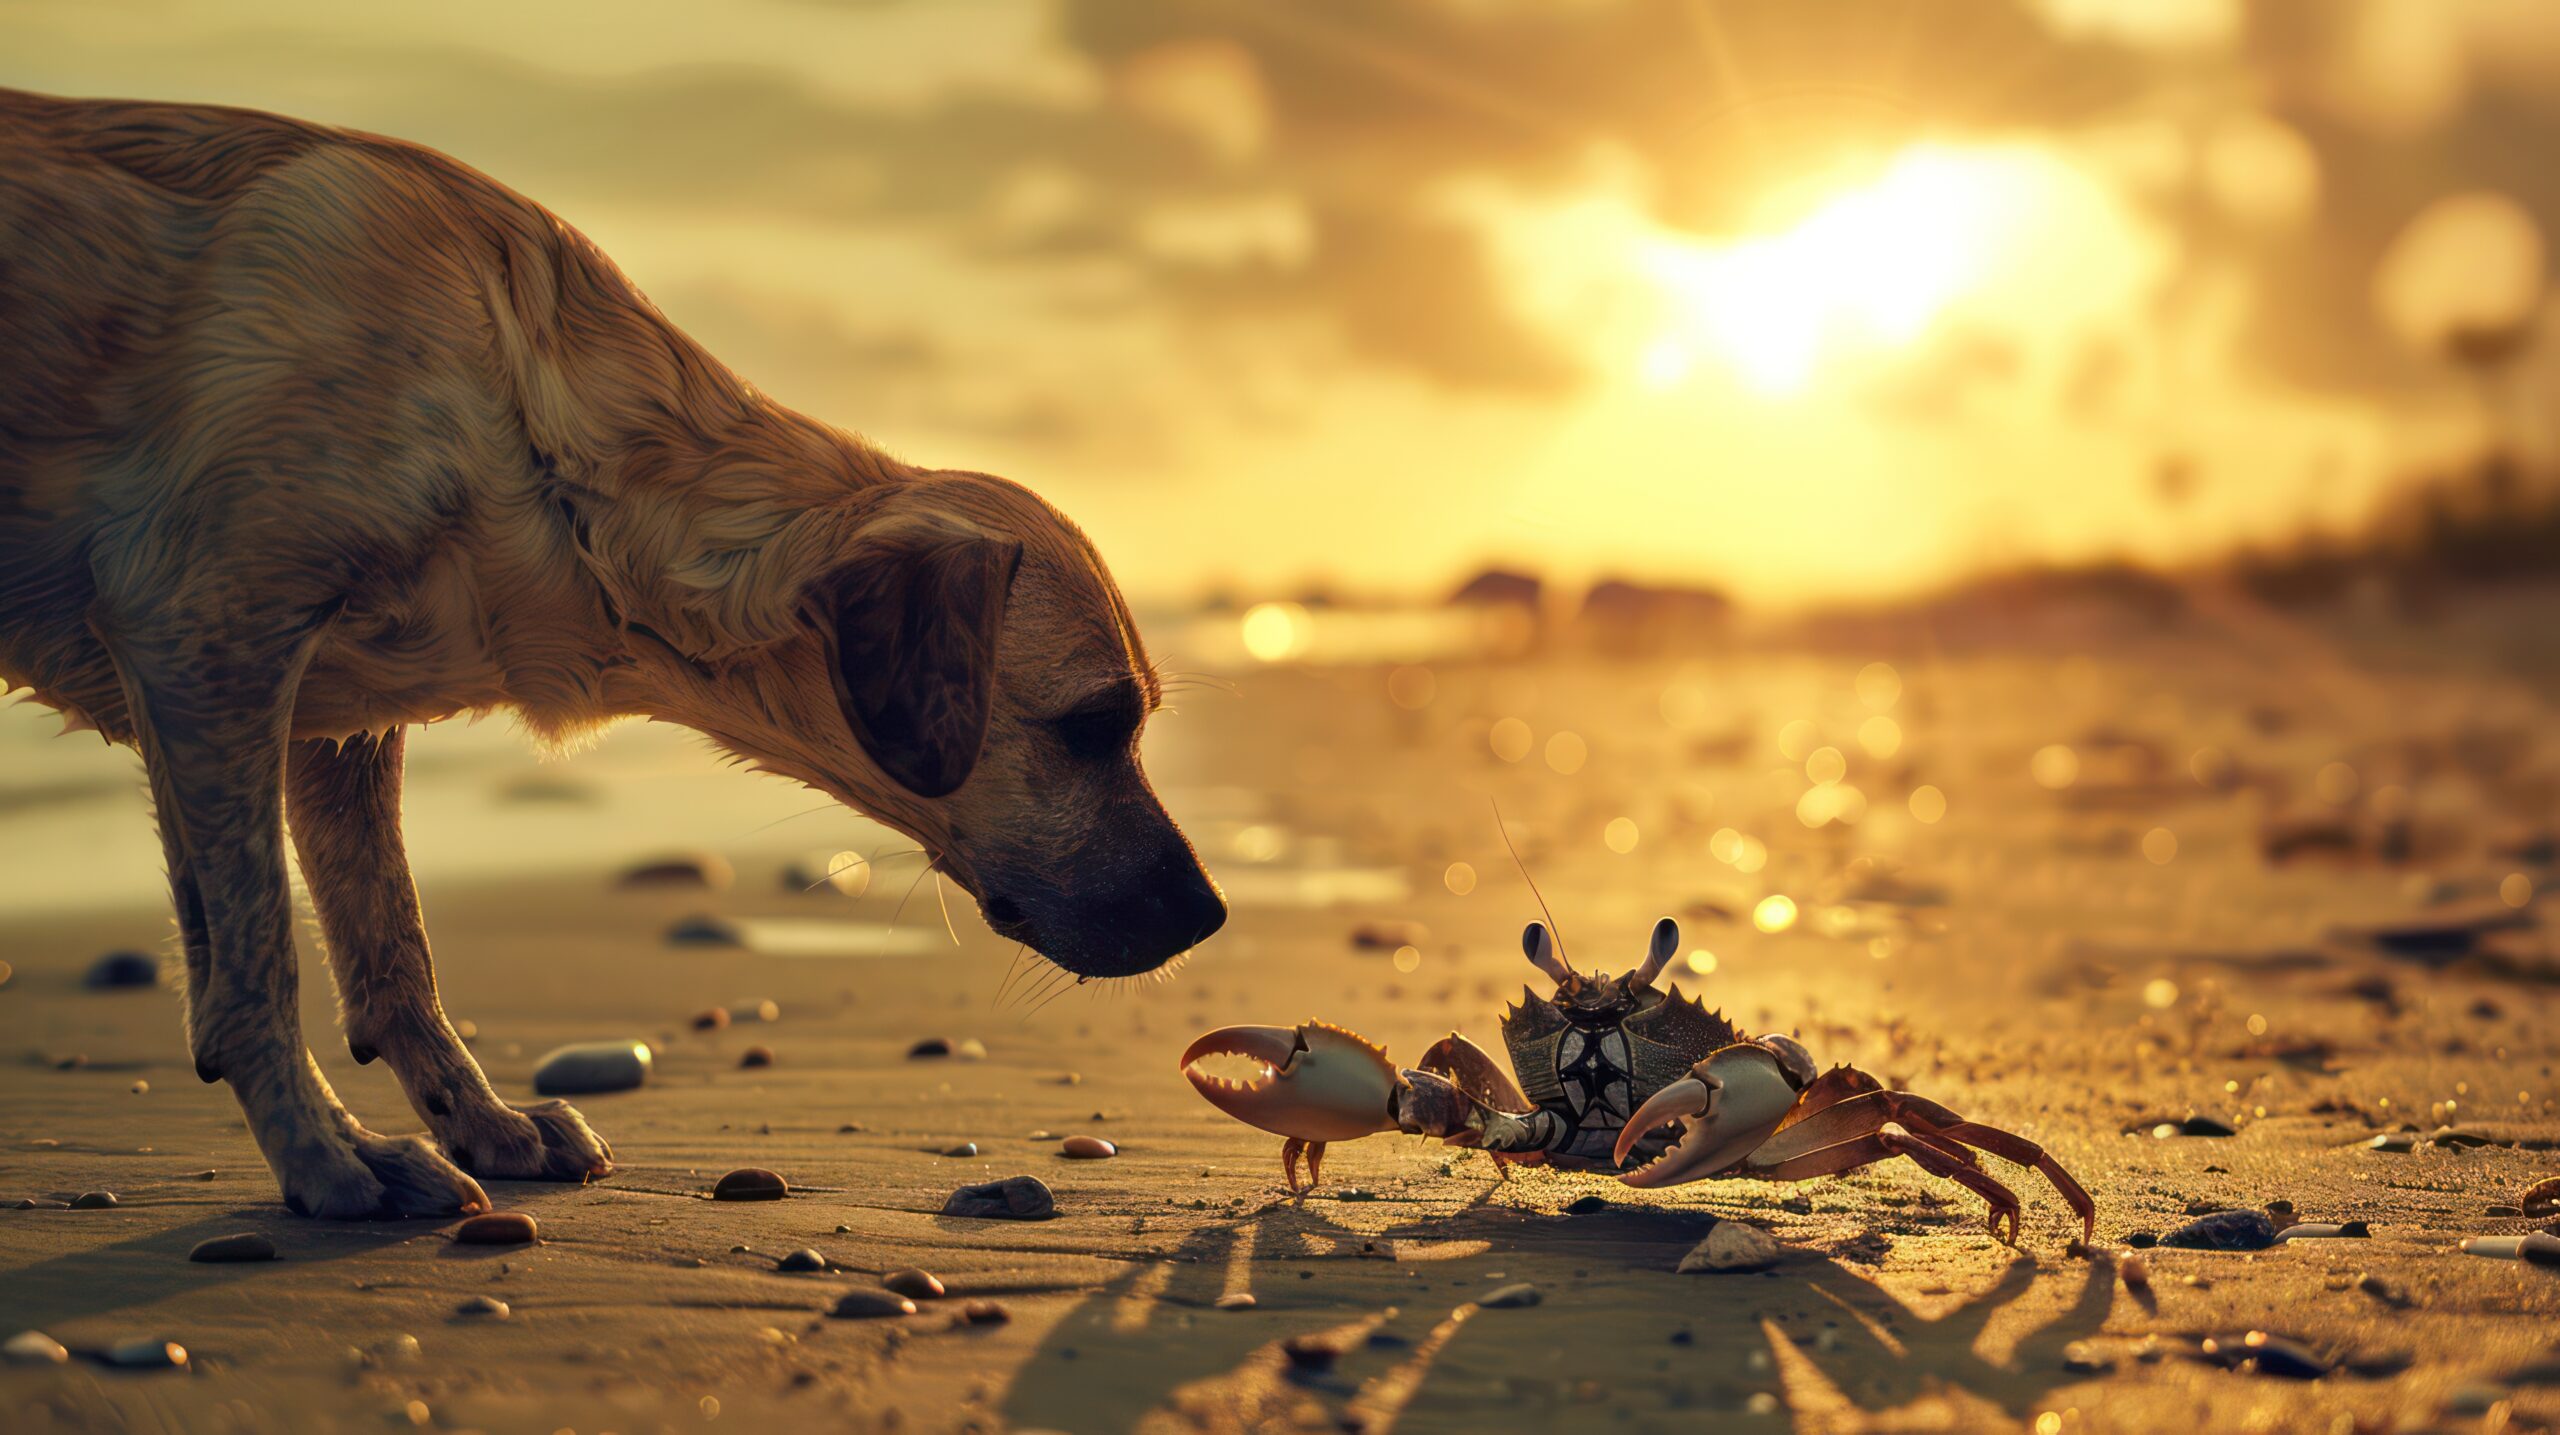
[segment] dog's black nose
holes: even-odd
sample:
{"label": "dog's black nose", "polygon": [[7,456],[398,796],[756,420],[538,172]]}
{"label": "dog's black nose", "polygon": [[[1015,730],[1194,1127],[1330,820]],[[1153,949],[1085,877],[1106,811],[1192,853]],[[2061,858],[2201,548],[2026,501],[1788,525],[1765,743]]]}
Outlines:
{"label": "dog's black nose", "polygon": [[1081,955],[1097,975],[1126,975],[1151,970],[1217,933],[1227,918],[1226,902],[1187,844],[1175,838],[1108,892],[1095,894],[1076,917]]}

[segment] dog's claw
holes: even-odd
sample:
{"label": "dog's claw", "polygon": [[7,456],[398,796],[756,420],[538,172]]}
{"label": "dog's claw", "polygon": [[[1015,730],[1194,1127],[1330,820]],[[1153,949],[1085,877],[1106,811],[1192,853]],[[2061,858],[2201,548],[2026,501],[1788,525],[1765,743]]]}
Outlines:
{"label": "dog's claw", "polygon": [[[1345,1030],[1317,1021],[1295,1027],[1235,1026],[1212,1031],[1193,1042],[1180,1058],[1184,1075],[1208,1102],[1241,1121],[1302,1143],[1325,1143],[1398,1130],[1393,1099],[1406,1082],[1379,1047]],[[1244,1082],[1229,1081],[1195,1069],[1195,1063],[1211,1056],[1239,1056],[1261,1063],[1262,1073]]]}

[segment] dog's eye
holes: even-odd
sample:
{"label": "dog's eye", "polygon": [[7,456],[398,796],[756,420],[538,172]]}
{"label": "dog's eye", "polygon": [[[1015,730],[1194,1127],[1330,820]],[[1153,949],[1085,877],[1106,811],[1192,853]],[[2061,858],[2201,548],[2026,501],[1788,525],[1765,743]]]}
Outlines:
{"label": "dog's eye", "polygon": [[1125,753],[1135,740],[1143,715],[1142,701],[1133,686],[1097,696],[1055,720],[1053,724],[1070,752],[1079,757],[1099,760]]}

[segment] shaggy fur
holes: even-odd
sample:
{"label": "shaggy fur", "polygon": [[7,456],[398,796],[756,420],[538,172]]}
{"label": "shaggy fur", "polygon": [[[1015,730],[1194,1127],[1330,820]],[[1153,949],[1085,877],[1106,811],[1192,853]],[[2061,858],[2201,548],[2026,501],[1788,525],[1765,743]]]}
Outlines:
{"label": "shaggy fur", "polygon": [[[610,1168],[609,1151],[566,1105],[501,1103],[444,1019],[397,824],[404,728],[472,711],[509,709],[554,744],[621,716],[670,720],[910,833],[982,903],[995,927],[1085,975],[1146,971],[1217,929],[1224,905],[1138,770],[1134,738],[1160,694],[1123,602],[1084,536],[1034,495],[999,478],[915,468],[766,400],[666,322],[600,252],[548,212],[455,162],[411,145],[240,110],[64,100],[0,90],[0,680],[143,754],[165,848],[184,959],[188,1035],[200,1075],[232,1084],[290,1205],[312,1214],[441,1213],[485,1201],[471,1175],[573,1179]],[[288,814],[358,1060],[385,1059],[443,1148],[369,1133],[341,1108],[300,1042],[285,849]]]}

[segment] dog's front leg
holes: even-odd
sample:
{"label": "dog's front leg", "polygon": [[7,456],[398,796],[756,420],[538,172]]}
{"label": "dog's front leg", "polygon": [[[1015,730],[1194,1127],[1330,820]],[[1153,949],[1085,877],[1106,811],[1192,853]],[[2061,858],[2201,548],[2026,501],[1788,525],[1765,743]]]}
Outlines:
{"label": "dog's front leg", "polygon": [[317,627],[274,620],[249,604],[214,601],[184,612],[165,610],[91,620],[117,665],[156,807],[188,958],[188,1035],[200,1076],[229,1082],[288,1205],[299,1213],[337,1218],[448,1214],[487,1208],[485,1193],[422,1138],[392,1138],[366,1131],[339,1103],[301,1040],[296,962],[285,868],[281,793],[291,701]]}
{"label": "dog's front leg", "polygon": [[426,932],[400,833],[400,796],[406,730],[395,728],[382,735],[360,735],[341,743],[302,741],[291,750],[286,792],[291,832],[322,929],[350,1049],[361,1064],[379,1055],[395,1074],[412,1105],[461,1168],[479,1177],[576,1181],[611,1170],[610,1151],[570,1105],[553,1099],[516,1109],[501,1101],[453,1029],[439,1001]]}

